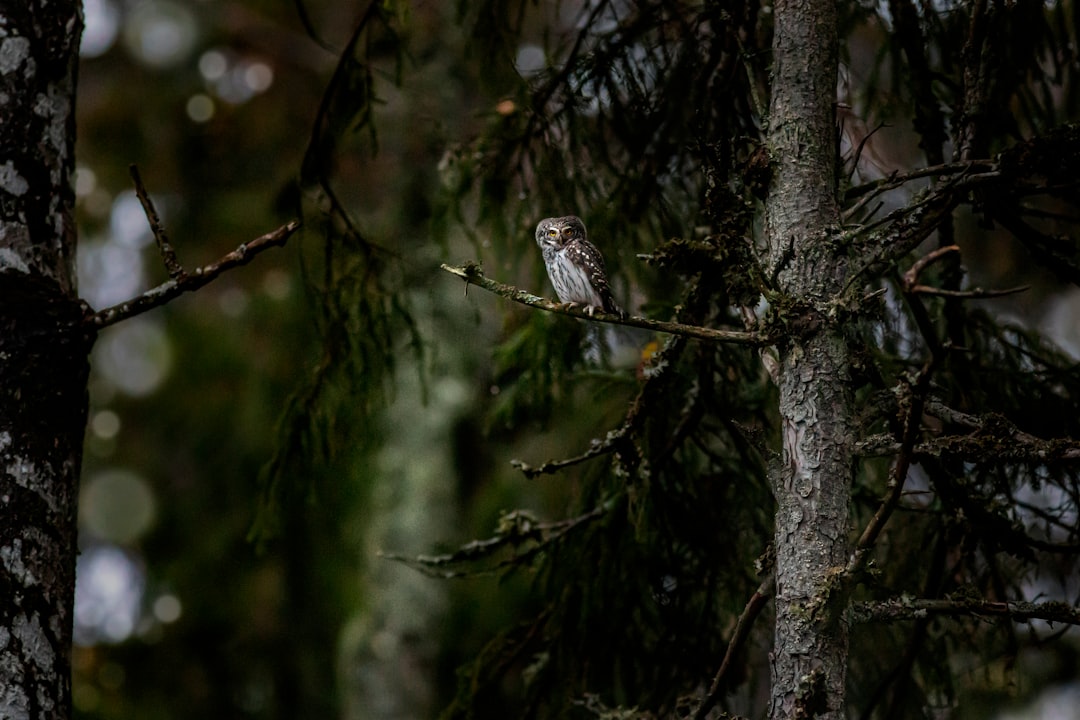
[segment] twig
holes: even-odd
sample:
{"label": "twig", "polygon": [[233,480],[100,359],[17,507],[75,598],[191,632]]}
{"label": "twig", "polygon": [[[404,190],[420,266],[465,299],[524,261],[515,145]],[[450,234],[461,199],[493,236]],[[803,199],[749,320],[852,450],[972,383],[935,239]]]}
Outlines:
{"label": "twig", "polygon": [[899,451],[891,469],[887,483],[887,491],[874,515],[863,531],[849,560],[845,573],[849,582],[853,582],[856,575],[863,569],[878,538],[888,520],[899,503],[908,472],[913,458],[931,377],[936,364],[937,354],[932,354],[911,387]]}
{"label": "twig", "polygon": [[283,246],[301,225],[298,221],[292,221],[275,230],[240,246],[213,263],[196,269],[189,273],[182,270],[178,276],[129,300],[86,316],[84,323],[96,329],[100,329],[135,316],[167,303],[184,293],[196,290],[209,283],[228,270],[248,263],[257,255],[269,248]]}
{"label": "twig", "polygon": [[627,429],[626,426],[610,431],[604,439],[594,438],[591,443],[589,450],[579,455],[555,461],[548,461],[539,466],[534,467],[518,459],[512,459],[509,464],[520,471],[528,478],[532,479],[544,474],[552,474],[564,468],[576,465],[598,456],[613,452],[618,442],[624,438]]}
{"label": "twig", "polygon": [[552,301],[485,277],[481,268],[475,263],[467,263],[462,266],[440,265],[443,270],[485,290],[518,303],[550,312],[588,319],[601,322],[636,327],[708,341],[756,346],[770,345],[776,341],[776,337],[765,333],[722,330],[638,317],[621,317],[615,314],[600,312],[589,313],[583,309]]}
{"label": "twig", "polygon": [[[379,551],[379,558],[400,562],[429,576],[448,579],[491,574],[503,569],[524,563],[570,532],[603,516],[612,510],[620,499],[621,494],[609,498],[592,509],[578,516],[558,521],[545,523],[537,522],[527,513],[516,511],[503,516],[498,531],[493,537],[469,542],[449,554],[407,556],[403,554]],[[531,543],[531,547],[500,561],[489,567],[475,570],[460,570],[455,568],[489,557],[499,550],[508,546],[516,548]]]}
{"label": "twig", "polygon": [[918,179],[992,170],[996,167],[996,162],[989,160],[977,160],[968,162],[947,163],[918,169],[904,174],[893,173],[886,177],[851,188],[845,194],[844,200],[849,200],[869,194],[876,195]]}
{"label": "twig", "polygon": [[170,277],[175,280],[184,274],[183,268],[178,260],[174,249],[169,241],[164,227],[141,178],[137,165],[131,164],[128,169],[134,184],[136,195],[142,205],[163,262]]}
{"label": "twig", "polygon": [[744,643],[757,616],[758,616],[772,594],[775,583],[774,572],[769,572],[749,600],[738,618],[731,638],[720,666],[715,675],[706,696],[696,710],[692,720],[704,720],[719,698],[721,692],[723,681],[733,661],[734,656]]}
{"label": "twig", "polygon": [[970,290],[951,290],[922,285],[914,285],[909,291],[917,294],[964,299],[981,299],[1001,297],[1020,293],[1029,290],[1031,286],[1027,285],[998,290],[988,290],[980,288],[974,288]]}
{"label": "twig", "polygon": [[902,275],[902,287],[904,292],[908,294],[918,294],[963,299],[973,299],[1001,297],[1027,291],[1031,287],[1027,285],[999,290],[985,290],[981,288],[975,288],[968,290],[961,290],[937,288],[930,286],[918,284],[919,277],[925,269],[945,256],[952,253],[960,253],[960,248],[956,245],[948,245],[936,249],[918,260]]}
{"label": "twig", "polygon": [[947,254],[955,252],[959,254],[960,248],[956,245],[948,245],[937,249],[929,253],[915,262],[912,266],[902,277],[905,291],[910,291],[917,283],[919,277],[926,268]]}
{"label": "twig", "polygon": [[965,616],[983,616],[1006,617],[1018,623],[1035,619],[1080,626],[1080,608],[1064,602],[991,601],[978,599],[921,599],[901,598],[887,601],[853,603],[849,616],[856,622],[892,622],[919,619],[932,615]]}

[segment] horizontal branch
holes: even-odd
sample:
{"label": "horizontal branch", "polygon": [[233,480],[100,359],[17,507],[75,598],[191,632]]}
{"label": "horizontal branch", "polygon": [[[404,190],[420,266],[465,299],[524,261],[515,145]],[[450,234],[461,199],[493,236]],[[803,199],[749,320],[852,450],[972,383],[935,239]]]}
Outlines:
{"label": "horizontal branch", "polygon": [[977,599],[921,599],[903,598],[885,601],[854,603],[850,610],[850,618],[856,622],[892,622],[921,619],[936,615],[941,616],[1005,617],[1017,622],[1040,620],[1080,626],[1080,608],[1061,602],[992,601]]}
{"label": "horizontal branch", "polygon": [[[1080,441],[1069,438],[1044,439],[1022,431],[1000,415],[992,414],[977,416],[952,409],[935,399],[926,402],[925,413],[953,425],[971,429],[972,433],[947,435],[928,439],[916,445],[913,450],[915,457],[950,457],[979,462],[1055,462],[1080,460]],[[856,444],[856,453],[864,457],[892,456],[901,450],[901,446],[890,434],[879,434],[867,437]]]}
{"label": "horizontal branch", "polygon": [[469,262],[462,266],[440,265],[443,270],[463,279],[467,284],[471,284],[515,302],[542,310],[607,323],[642,328],[659,332],[714,342],[759,346],[773,345],[777,338],[763,333],[715,329],[632,316],[623,318],[615,314],[597,311],[590,315],[586,310],[537,296],[512,286],[487,278],[478,264]]}
{"label": "horizontal branch", "polygon": [[257,255],[270,248],[283,246],[301,225],[298,221],[292,221],[275,230],[240,246],[215,262],[189,272],[180,270],[176,276],[132,299],[88,315],[83,322],[95,329],[100,329],[130,318],[167,303],[184,293],[196,290],[206,285],[228,270],[248,263]]}
{"label": "horizontal branch", "polygon": [[961,174],[979,173],[996,170],[996,164],[991,160],[979,160],[944,164],[922,168],[903,174],[895,172],[886,177],[875,180],[849,189],[845,194],[844,200],[851,200],[871,193],[876,195],[882,192],[900,187],[908,182],[929,177],[940,177]]}

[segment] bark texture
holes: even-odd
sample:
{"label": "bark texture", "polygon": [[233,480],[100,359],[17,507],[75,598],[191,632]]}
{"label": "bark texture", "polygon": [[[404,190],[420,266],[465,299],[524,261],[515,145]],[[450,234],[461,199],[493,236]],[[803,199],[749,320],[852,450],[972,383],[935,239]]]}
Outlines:
{"label": "bark texture", "polygon": [[87,353],[90,339],[82,329],[80,306],[75,295],[73,196],[70,182],[73,164],[75,72],[81,27],[80,3],[73,0],[0,0],[0,718],[15,720],[70,717],[70,655],[76,545],[76,495],[86,411]]}
{"label": "bark texture", "polygon": [[779,0],[775,5],[775,31],[768,139],[773,175],[766,207],[767,265],[780,293],[775,309],[786,317],[794,333],[780,348],[779,376],[783,458],[772,479],[776,498],[776,620],[770,718],[843,718],[848,639],[836,605],[843,593],[832,587],[848,556],[848,508],[852,468],[852,393],[850,387],[848,350],[833,316],[834,302],[842,290],[849,270],[845,255],[835,241],[839,220],[835,191],[835,104],[837,71],[836,9],[832,0]]}

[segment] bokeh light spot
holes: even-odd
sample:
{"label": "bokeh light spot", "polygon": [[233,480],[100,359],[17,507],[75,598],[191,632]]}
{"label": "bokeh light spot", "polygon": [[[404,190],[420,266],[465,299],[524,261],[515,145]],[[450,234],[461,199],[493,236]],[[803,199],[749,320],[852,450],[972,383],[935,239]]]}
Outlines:
{"label": "bokeh light spot", "polygon": [[130,471],[121,469],[111,469],[97,473],[84,483],[80,496],[79,514],[82,527],[100,539],[120,544],[128,544],[137,540],[152,527],[156,514],[156,500],[152,489],[142,477]]}
{"label": "bokeh light spot", "polygon": [[116,5],[110,0],[84,0],[84,27],[81,40],[80,51],[80,56],[86,58],[98,57],[108,51],[114,43],[119,32],[120,22],[120,16]]}
{"label": "bokeh light spot", "polygon": [[198,93],[189,98],[186,105],[186,113],[191,120],[197,123],[204,123],[210,120],[215,113],[215,107],[213,99],[202,93]]}
{"label": "bokeh light spot", "polygon": [[205,80],[210,81],[215,81],[224,76],[228,68],[228,61],[226,55],[220,51],[216,50],[210,50],[203,53],[200,57],[198,65],[200,72]]}
{"label": "bokeh light spot", "polygon": [[163,594],[155,599],[153,606],[153,612],[154,616],[159,622],[167,624],[172,623],[178,620],[182,613],[182,605],[178,597],[172,594]]}
{"label": "bokeh light spot", "polygon": [[133,634],[138,618],[144,583],[142,570],[127,553],[115,546],[103,545],[86,548],[78,557],[74,615],[74,638],[77,645],[88,646],[102,642],[121,643]]}
{"label": "bokeh light spot", "polygon": [[135,58],[147,65],[158,68],[165,68],[178,65],[191,53],[197,39],[198,29],[195,17],[191,9],[181,4],[162,0],[145,0],[133,8],[124,29],[124,39],[126,45]]}
{"label": "bokeh light spot", "polygon": [[270,88],[274,79],[274,74],[272,68],[265,63],[256,61],[249,64],[243,71],[243,78],[245,83],[253,92],[258,93],[264,92]]}
{"label": "bokeh light spot", "polygon": [[107,440],[114,438],[118,433],[120,429],[121,423],[119,416],[114,412],[110,410],[102,410],[95,413],[91,419],[90,424],[90,429],[92,433],[100,439]]}
{"label": "bokeh light spot", "polygon": [[104,332],[94,348],[94,365],[102,377],[120,391],[132,396],[145,396],[156,390],[171,369],[171,346],[165,332],[157,325],[143,318],[133,318]]}

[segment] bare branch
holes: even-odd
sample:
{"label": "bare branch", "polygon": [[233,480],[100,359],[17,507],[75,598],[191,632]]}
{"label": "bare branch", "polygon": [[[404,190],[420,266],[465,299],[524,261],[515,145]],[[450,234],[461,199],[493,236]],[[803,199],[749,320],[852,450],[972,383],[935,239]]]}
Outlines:
{"label": "bare branch", "polygon": [[775,342],[778,337],[762,333],[715,329],[672,322],[660,321],[639,317],[621,318],[617,315],[598,311],[590,315],[586,310],[540,297],[506,284],[485,277],[481,267],[475,263],[467,263],[462,266],[440,265],[443,270],[459,277],[471,284],[518,303],[550,312],[607,323],[636,327],[713,342],[738,344],[752,346],[766,346]]}
{"label": "bare branch", "polygon": [[902,174],[893,173],[887,177],[852,188],[845,195],[845,201],[860,198],[854,205],[843,212],[843,218],[847,220],[857,215],[870,201],[884,193],[901,187],[910,182],[920,179],[960,175],[976,182],[999,177],[996,163],[989,160],[981,160],[969,162],[944,164],[923,168]]}
{"label": "bare branch", "polygon": [[1047,460],[1080,459],[1080,442],[1069,438],[1044,439],[1019,430],[1002,416],[994,414],[975,416],[955,410],[936,400],[931,400],[925,405],[927,413],[946,422],[972,428],[977,433],[967,436],[952,436],[941,439],[937,442],[951,451],[956,448],[958,440],[970,439],[974,444],[983,445],[982,440],[1006,439],[1011,441],[1009,458],[1016,454],[1024,458]]}
{"label": "bare branch", "polygon": [[724,679],[733,661],[734,656],[744,643],[756,619],[772,595],[775,584],[775,573],[770,571],[749,600],[738,618],[721,664],[714,677],[707,694],[693,716],[693,720],[704,720],[719,698]]}
{"label": "bare branch", "polygon": [[133,181],[136,195],[142,205],[163,262],[170,277],[175,280],[184,275],[184,270],[177,257],[174,249],[169,241],[164,227],[141,178],[137,165],[131,164],[128,168]]}
{"label": "bare branch", "polygon": [[916,284],[920,275],[926,268],[946,255],[953,252],[960,253],[960,248],[956,245],[948,245],[937,249],[929,253],[915,262],[912,266],[902,277],[905,290],[910,291]]}
{"label": "bare branch", "polygon": [[987,617],[1005,617],[1017,622],[1024,622],[1036,619],[1073,625],[1080,625],[1080,608],[1061,602],[992,601],[977,599],[918,599],[903,598],[877,602],[862,602],[853,604],[850,611],[850,618],[856,622],[892,622],[919,619],[933,615]]}
{"label": "bare branch", "polygon": [[909,291],[913,293],[925,295],[964,299],[980,299],[1002,297],[1020,293],[1029,290],[1031,286],[1027,285],[998,290],[987,290],[979,287],[968,290],[951,290],[922,285],[915,285]]}
{"label": "bare branch", "polygon": [[509,462],[513,467],[521,471],[527,478],[532,479],[544,474],[553,474],[564,468],[579,464],[588,460],[614,451],[618,442],[624,438],[628,428],[624,426],[615,430],[609,431],[605,439],[593,438],[589,449],[582,454],[561,460],[544,462],[541,466],[534,467],[518,459],[513,459]]}
{"label": "bare branch", "polygon": [[886,493],[873,517],[864,529],[849,560],[845,573],[850,583],[864,567],[877,540],[900,500],[909,469],[913,460],[915,447],[921,427],[921,421],[932,374],[940,355],[933,354],[909,389],[902,437],[898,453],[889,474]]}
{"label": "bare branch", "polygon": [[190,273],[181,270],[180,275],[132,299],[89,315],[83,322],[97,330],[138,315],[169,302],[184,293],[196,290],[209,283],[228,270],[248,263],[257,255],[269,248],[283,246],[301,225],[298,221],[292,221],[275,230],[240,246],[213,263],[196,269]]}

